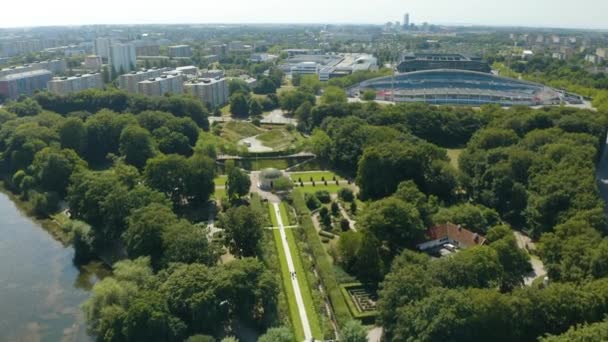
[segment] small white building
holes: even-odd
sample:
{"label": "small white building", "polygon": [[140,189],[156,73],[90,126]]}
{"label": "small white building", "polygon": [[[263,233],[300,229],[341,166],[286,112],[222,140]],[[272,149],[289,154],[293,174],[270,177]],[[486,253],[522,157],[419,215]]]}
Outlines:
{"label": "small white building", "polygon": [[273,168],[263,169],[259,174],[258,181],[258,187],[263,190],[268,191],[272,190],[275,181],[283,177],[283,172],[277,169]]}

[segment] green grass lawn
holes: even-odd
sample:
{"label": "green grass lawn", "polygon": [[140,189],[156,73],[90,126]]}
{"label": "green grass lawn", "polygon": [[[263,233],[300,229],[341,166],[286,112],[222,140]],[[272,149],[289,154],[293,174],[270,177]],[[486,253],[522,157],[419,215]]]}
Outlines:
{"label": "green grass lawn", "polygon": [[335,176],[338,181],[343,179],[331,171],[316,171],[312,172],[298,172],[290,173],[291,179],[296,183],[300,177],[303,182],[310,182],[312,178],[316,182],[322,182],[322,178],[328,181],[328,185],[332,181],[334,176]]}
{"label": "green grass lawn", "polygon": [[225,186],[225,184],[227,180],[227,175],[220,175],[214,178],[214,184],[216,187],[219,186]]}
{"label": "green grass lawn", "polygon": [[221,108],[222,117],[223,116],[231,116],[230,108],[230,104],[228,104]]}
{"label": "green grass lawn", "polygon": [[[291,282],[291,277],[289,273],[287,262],[285,256],[280,234],[279,230],[273,230],[273,235],[277,249],[278,257],[281,269],[282,286],[287,299],[290,316],[295,336],[298,341],[304,340],[304,334],[299,313],[297,307],[295,296]],[[273,226],[278,226],[277,218],[274,213],[274,209],[272,204],[269,204],[269,212]]]}
{"label": "green grass lawn", "polygon": [[251,123],[242,121],[231,121],[223,123],[221,137],[231,142],[235,143],[244,138],[254,136],[266,132],[266,131],[256,126]]}
{"label": "green grass lawn", "polygon": [[454,168],[459,169],[459,166],[458,159],[460,155],[463,151],[465,149],[447,149],[447,153],[450,160],[450,163]]}
{"label": "green grass lawn", "polygon": [[[291,229],[285,229],[288,244],[292,257],[297,277],[312,333],[316,339],[321,339],[323,336],[316,310],[313,303],[311,291],[306,276],[306,272],[303,266],[295,238]],[[283,281],[285,288],[289,288],[291,291],[286,291],[293,323],[296,334],[297,340],[304,340],[303,330],[298,312],[290,276],[284,254],[279,230],[274,230],[275,241],[277,245],[282,272]],[[280,203],[280,213],[284,225],[289,225],[285,206]],[[274,212],[273,204],[268,204],[273,226],[279,226]],[[293,317],[297,317],[298,321],[294,321]],[[295,316],[292,309],[292,305],[295,310]]]}
{"label": "green grass lawn", "polygon": [[215,189],[214,192],[214,198],[218,201],[222,199],[222,198],[226,198],[226,190],[224,189]]}
{"label": "green grass lawn", "polygon": [[303,139],[303,138],[299,133],[295,131],[291,132],[284,128],[274,129],[263,133],[257,136],[257,139],[261,141],[265,146],[272,148],[276,150],[286,149],[290,147],[294,144]]}
{"label": "green grass lawn", "polygon": [[[348,185],[344,183],[344,185],[340,184],[341,185],[336,185],[335,182],[329,181],[327,186],[320,182],[317,182],[315,186],[305,184],[303,187],[297,186],[294,188],[304,193],[314,193],[317,191],[323,190],[327,191],[331,194],[334,193],[338,193],[339,190],[343,188],[347,188],[349,186]],[[294,183],[294,185],[298,185],[296,184]]]}

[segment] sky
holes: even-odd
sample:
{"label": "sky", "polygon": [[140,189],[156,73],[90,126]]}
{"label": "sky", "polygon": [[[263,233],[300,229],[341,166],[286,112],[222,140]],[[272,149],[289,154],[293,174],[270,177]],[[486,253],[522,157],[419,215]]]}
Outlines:
{"label": "sky", "polygon": [[60,25],[169,23],[345,23],[380,24],[390,21],[403,21],[403,13],[410,12],[410,21],[416,23],[509,26],[551,27],[570,28],[608,29],[608,0],[392,0],[184,0],[0,0],[0,27],[18,27]]}

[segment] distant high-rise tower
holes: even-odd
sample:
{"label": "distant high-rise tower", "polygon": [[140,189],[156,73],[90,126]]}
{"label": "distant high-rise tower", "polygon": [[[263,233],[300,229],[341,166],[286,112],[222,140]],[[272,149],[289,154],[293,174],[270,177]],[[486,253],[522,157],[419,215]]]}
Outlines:
{"label": "distant high-rise tower", "polygon": [[406,13],[404,16],[403,23],[403,27],[407,29],[408,28],[410,24],[409,13]]}

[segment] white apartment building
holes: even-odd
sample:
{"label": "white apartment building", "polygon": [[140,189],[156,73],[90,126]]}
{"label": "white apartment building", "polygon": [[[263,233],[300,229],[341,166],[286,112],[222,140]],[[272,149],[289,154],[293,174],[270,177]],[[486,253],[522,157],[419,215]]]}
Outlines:
{"label": "white apartment building", "polygon": [[109,63],[111,67],[113,73],[121,73],[128,72],[132,70],[136,67],[136,50],[134,44],[114,44],[110,46],[110,52]]}
{"label": "white apartment building", "polygon": [[73,92],[78,92],[87,89],[103,89],[103,79],[101,73],[93,73],[91,74],[78,75],[71,77],[58,77],[54,78],[47,83],[47,88],[49,91],[59,95],[66,95]]}
{"label": "white apartment building", "polygon": [[105,38],[101,37],[103,38],[97,38],[94,42],[94,51],[96,55],[106,59],[110,59],[110,48],[112,44],[112,40],[109,38]]}
{"label": "white apartment building", "polygon": [[227,82],[225,78],[216,79],[204,78],[198,80],[187,82],[184,86],[185,91],[199,98],[202,102],[207,103],[213,107],[217,107],[223,105],[228,102],[229,91]]}
{"label": "white apartment building", "polygon": [[177,74],[165,75],[167,74],[155,78],[151,78],[147,80],[142,81],[138,83],[138,93],[148,96],[161,96],[167,93],[177,94],[182,93],[184,89],[183,85],[184,81],[184,76]]}
{"label": "white apartment building", "polygon": [[100,70],[102,67],[102,58],[99,56],[94,55],[90,55],[85,57],[84,64],[85,69],[89,70],[94,71]]}
{"label": "white apartment building", "polygon": [[133,71],[129,73],[118,76],[118,80],[119,88],[133,94],[138,92],[138,83],[147,79],[160,77],[166,69],[148,69],[150,70],[138,71]]}

